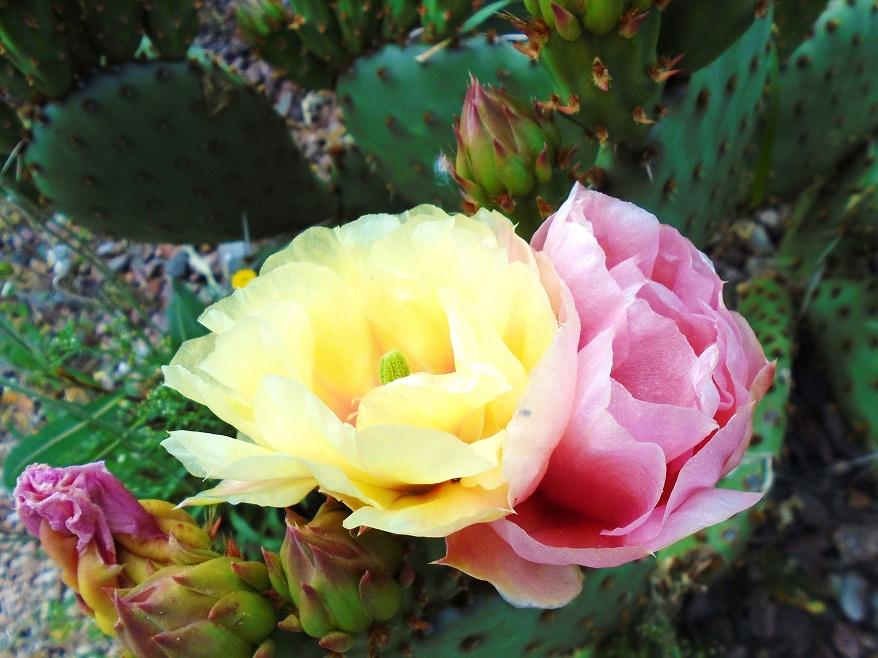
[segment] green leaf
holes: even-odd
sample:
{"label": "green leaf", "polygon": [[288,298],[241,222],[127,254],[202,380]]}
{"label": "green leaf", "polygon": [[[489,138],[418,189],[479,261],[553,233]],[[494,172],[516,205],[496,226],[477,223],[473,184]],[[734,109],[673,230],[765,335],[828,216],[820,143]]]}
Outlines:
{"label": "green leaf", "polygon": [[181,281],[172,279],[172,295],[167,311],[169,331],[175,351],[184,341],[204,335],[208,331],[196,321],[205,308],[204,304],[200,301],[190,288]]}
{"label": "green leaf", "polygon": [[118,438],[95,426],[94,421],[114,421],[120,414],[122,404],[125,398],[122,390],[98,398],[82,406],[83,418],[63,411],[39,431],[21,438],[19,442],[8,454],[3,465],[3,483],[10,490],[14,487],[16,479],[25,467],[33,463],[45,463],[55,466],[62,466],[84,463],[101,450],[103,445],[113,442]]}

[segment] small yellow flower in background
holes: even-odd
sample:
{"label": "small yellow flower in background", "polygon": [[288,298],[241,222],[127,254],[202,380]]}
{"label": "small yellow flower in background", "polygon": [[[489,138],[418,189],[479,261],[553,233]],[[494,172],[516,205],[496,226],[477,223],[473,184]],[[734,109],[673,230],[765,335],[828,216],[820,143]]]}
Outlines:
{"label": "small yellow flower in background", "polygon": [[579,324],[568,293],[550,263],[515,235],[511,222],[497,213],[481,211],[475,217],[451,216],[432,206],[421,206],[401,215],[372,215],[335,229],[314,227],[299,235],[290,246],[268,259],[256,280],[207,309],[199,320],[212,333],[185,343],[164,371],[167,385],[206,406],[238,430],[237,438],[183,430],[173,432],[163,445],[195,476],[223,481],[186,503],[245,502],[268,506],[290,506],[317,487],[355,510],[345,521],[345,527],[369,526],[400,534],[437,537],[506,515],[522,492],[510,482],[533,482],[565,426],[572,406],[575,369]]}
{"label": "small yellow flower in background", "polygon": [[244,288],[255,279],[257,278],[257,273],[252,269],[248,268],[244,268],[236,271],[232,276],[231,281],[232,288],[237,289]]}

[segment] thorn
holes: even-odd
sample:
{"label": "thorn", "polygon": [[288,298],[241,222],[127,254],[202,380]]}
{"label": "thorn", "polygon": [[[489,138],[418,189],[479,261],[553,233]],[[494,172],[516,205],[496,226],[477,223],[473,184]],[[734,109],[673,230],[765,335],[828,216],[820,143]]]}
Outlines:
{"label": "thorn", "polygon": [[599,57],[595,57],[593,61],[592,68],[593,80],[596,87],[605,92],[609,90],[610,84],[612,77],[610,74],[608,69]]}
{"label": "thorn", "polygon": [[650,118],[642,107],[636,106],[632,112],[632,116],[634,121],[639,124],[644,125],[651,125],[657,123],[652,119]]}
{"label": "thorn", "polygon": [[620,18],[619,34],[625,38],[630,39],[635,36],[641,25],[648,15],[649,11],[638,12],[638,9],[631,9],[623,14]]}
{"label": "thorn", "polygon": [[679,68],[674,68],[685,55],[681,54],[674,57],[662,56],[657,64],[652,67],[648,70],[648,74],[652,80],[659,84],[663,83],[672,77],[680,73],[683,69]]}

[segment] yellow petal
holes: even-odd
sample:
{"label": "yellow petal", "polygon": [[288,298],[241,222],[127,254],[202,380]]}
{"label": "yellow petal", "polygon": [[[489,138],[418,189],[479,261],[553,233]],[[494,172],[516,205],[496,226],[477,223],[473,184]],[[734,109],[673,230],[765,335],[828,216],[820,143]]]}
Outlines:
{"label": "yellow petal", "polygon": [[378,425],[357,433],[357,465],[374,478],[386,481],[390,487],[402,484],[420,485],[437,483],[452,479],[466,477],[487,471],[496,465],[470,446],[451,434],[431,429],[399,425]]}
{"label": "yellow petal", "polygon": [[468,442],[481,438],[481,426],[476,436],[467,436],[461,431],[463,423],[474,413],[499,396],[509,391],[511,387],[496,371],[477,364],[468,370],[441,375],[434,375],[427,373],[416,373],[372,390],[360,402],[356,422],[359,431],[376,425],[393,424],[435,429],[454,434]]}
{"label": "yellow petal", "polygon": [[316,485],[316,481],[311,477],[272,479],[257,481],[243,481],[225,480],[215,487],[204,491],[183,501],[180,506],[201,505],[210,505],[225,502],[232,504],[246,503],[269,507],[288,507],[301,501]]}
{"label": "yellow petal", "polygon": [[362,526],[383,530],[396,534],[426,537],[443,537],[472,524],[491,521],[505,516],[511,512],[506,506],[505,488],[489,491],[477,487],[467,488],[455,483],[446,483],[432,488],[429,492],[419,495],[403,495],[390,506],[384,509],[368,506],[360,507],[344,520],[344,526],[350,529]]}

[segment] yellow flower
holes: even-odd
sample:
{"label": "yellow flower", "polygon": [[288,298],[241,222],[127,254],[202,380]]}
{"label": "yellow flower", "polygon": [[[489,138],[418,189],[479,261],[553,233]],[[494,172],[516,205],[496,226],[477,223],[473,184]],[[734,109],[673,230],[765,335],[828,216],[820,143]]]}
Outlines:
{"label": "yellow flower", "polygon": [[558,377],[558,364],[574,364],[579,327],[567,293],[548,261],[535,255],[504,216],[484,211],[471,218],[423,205],[401,215],[371,215],[336,229],[311,228],[266,262],[257,279],[207,309],[199,320],[212,333],[185,343],[164,372],[167,385],[205,405],[239,431],[237,439],[187,430],[173,432],[163,445],[194,475],[224,481],[186,503],[246,502],[274,507],[295,504],[316,487],[353,508],[345,527],[369,526],[401,534],[436,537],[508,514],[522,487],[509,484],[536,479],[563,428],[575,376]]}
{"label": "yellow flower", "polygon": [[253,281],[257,276],[256,272],[253,269],[245,268],[236,271],[231,278],[231,286],[235,289],[243,288]]}

